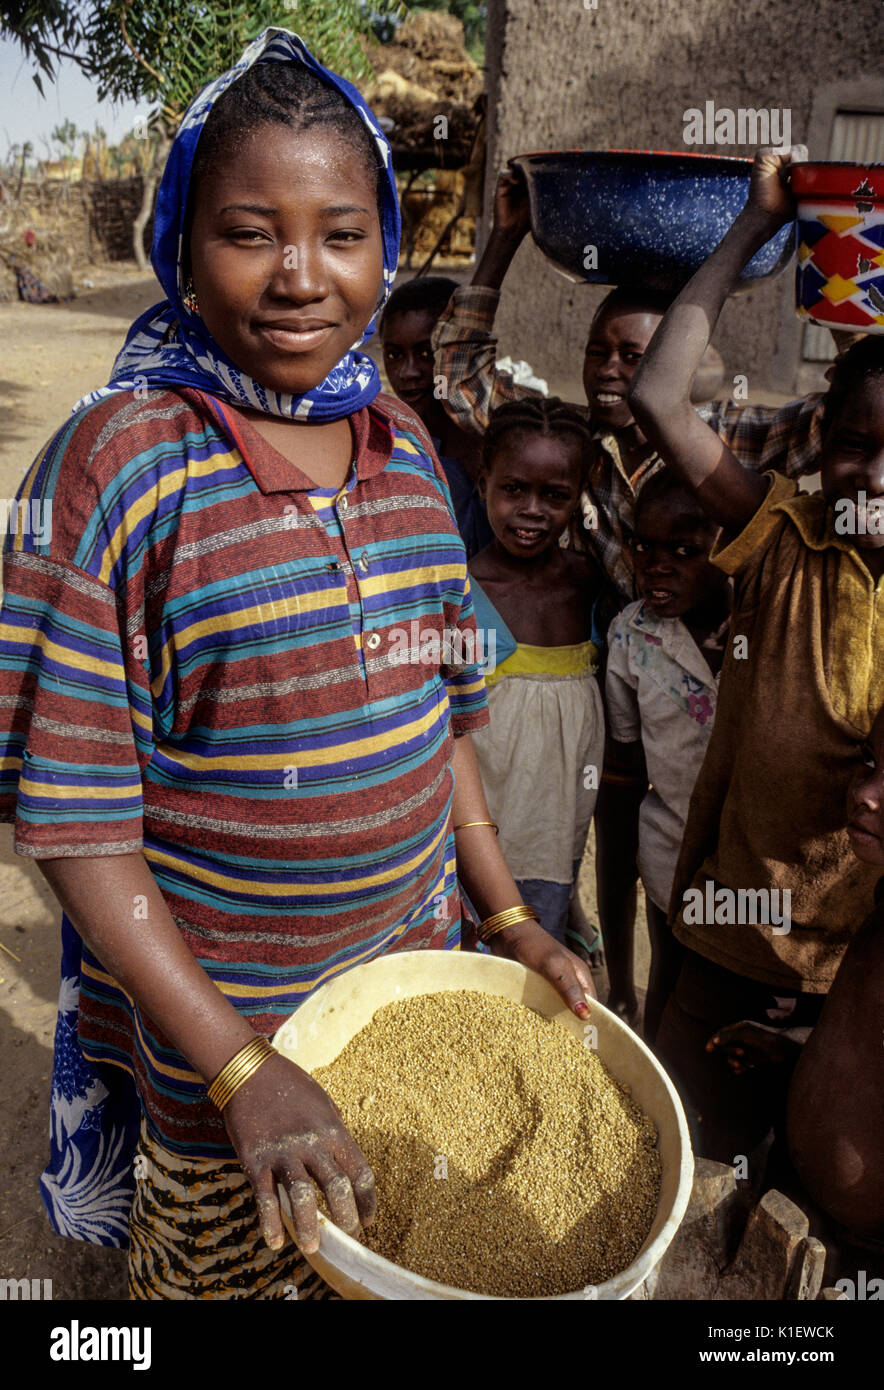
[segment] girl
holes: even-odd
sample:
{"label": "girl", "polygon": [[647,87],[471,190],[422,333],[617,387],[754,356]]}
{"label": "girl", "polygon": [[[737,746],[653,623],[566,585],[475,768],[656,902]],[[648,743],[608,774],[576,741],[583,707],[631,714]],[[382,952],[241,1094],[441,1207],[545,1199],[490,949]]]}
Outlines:
{"label": "girl", "polygon": [[286,1188],[301,1251],[319,1248],[314,1181],[323,1189],[333,1219],[350,1232],[373,1219],[373,1176],[323,1089],[265,1041],[320,981],[386,950],[459,945],[458,871],[483,919],[514,907],[490,946],[545,973],[584,1017],[590,974],[531,921],[494,841],[468,734],[487,720],[480,669],[389,660],[390,632],[407,614],[422,630],[475,632],[465,562],[440,468],[418,419],[380,391],[375,365],[355,348],[369,330],[395,275],[400,221],[389,147],[357,91],[317,63],[293,34],[271,28],[197,98],[183,118],[159,191],[152,262],[168,299],[134,323],[110,385],[87,400],[35,461],[21,496],[54,506],[51,540],[15,536],[6,556],[2,641],[3,817],[15,822],[16,850],[37,859],[65,909],[65,974],[53,1091],[56,1152],[47,1192],[57,1226],[92,1239],[125,1244],[132,1153],[127,1125],[103,1132],[101,1102],[123,1107],[113,1067],[134,1076],[141,1115],[129,1238],[132,1297],[273,1297],[325,1291],[284,1238],[277,1189]]}
{"label": "girl", "polygon": [[728,577],[708,561],[717,530],[677,478],[664,468],[648,481],[637,500],[632,548],[641,600],[625,607],[609,628],[606,691],[609,733],[624,764],[637,768],[651,784],[640,809],[637,858],[646,896],[646,910],[652,954],[643,1030],[650,1044],[655,1040],[661,1010],[677,974],[680,952],[667,926],[668,905],[691,794],[711,733],[730,609]]}
{"label": "girl", "polygon": [[484,440],[481,486],[495,540],[469,563],[480,626],[486,608],[511,653],[487,678],[492,723],[474,741],[492,817],[500,824],[500,844],[526,902],[536,908],[547,931],[563,941],[570,900],[596,798],[604,749],[604,716],[596,678],[598,650],[590,639],[599,578],[587,556],[562,548],[559,541],[580,501],[590,432],[584,414],[553,397],[528,399],[504,405],[493,413]]}

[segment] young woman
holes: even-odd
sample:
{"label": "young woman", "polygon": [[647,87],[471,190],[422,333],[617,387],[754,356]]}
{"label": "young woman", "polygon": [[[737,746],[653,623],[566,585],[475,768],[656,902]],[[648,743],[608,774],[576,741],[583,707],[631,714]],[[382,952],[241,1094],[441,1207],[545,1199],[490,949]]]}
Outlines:
{"label": "young woman", "polygon": [[591,976],[529,917],[495,842],[468,734],[488,720],[481,671],[390,658],[390,630],[415,617],[421,630],[474,629],[465,559],[439,463],[418,418],[379,392],[376,366],[356,350],[395,278],[400,222],[389,147],[355,88],[319,66],[294,35],[271,28],[196,99],[182,121],[159,191],[152,262],[168,299],[134,323],[110,385],[87,399],[41,453],[23,484],[22,497],[54,501],[51,541],[16,536],[6,555],[0,690],[3,818],[15,821],[17,852],[36,858],[65,909],[65,974],[54,1090],[55,1159],[45,1189],[58,1228],[111,1243],[126,1242],[132,1123],[101,1131],[102,1101],[122,1109],[114,1067],[134,1077],[141,1112],[129,1241],[133,1297],[279,1297],[325,1291],[283,1235],[277,1190],[286,1188],[301,1251],[319,1248],[314,1181],[323,1189],[333,1219],[350,1232],[373,1219],[374,1179],[327,1094],[265,1041],[318,983],[385,950],[459,945],[458,873],[484,921],[515,907],[503,930],[486,929],[492,948],[543,972],[584,1017]]}

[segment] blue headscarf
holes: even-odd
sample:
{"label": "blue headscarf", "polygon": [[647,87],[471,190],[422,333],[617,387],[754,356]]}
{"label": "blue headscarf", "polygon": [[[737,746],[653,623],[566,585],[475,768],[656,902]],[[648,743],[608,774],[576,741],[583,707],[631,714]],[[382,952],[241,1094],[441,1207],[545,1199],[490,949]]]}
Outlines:
{"label": "blue headscarf", "polygon": [[[237,63],[202,90],[184,114],[169,155],[157,197],[151,261],[167,298],[146,311],[130,326],[125,345],[116,359],[109,384],[81,399],[75,411],[118,390],[183,386],[200,388],[235,403],[279,417],[320,422],[341,418],[370,403],[381,389],[378,369],[369,355],[351,349],[318,386],[301,396],[272,391],[244,373],[210,337],[201,319],[185,307],[183,266],[185,218],[192,167],[201,130],[217,98],[256,62],[299,62],[348,99],[370,132],[381,156],[381,226],[383,245],[383,291],[378,310],[390,294],[396,274],[400,237],[400,213],[390,147],[382,129],[357,90],[348,81],[320,65],[297,36],[286,29],[270,27],[248,46]],[[359,342],[363,342],[375,331],[376,313]]]}

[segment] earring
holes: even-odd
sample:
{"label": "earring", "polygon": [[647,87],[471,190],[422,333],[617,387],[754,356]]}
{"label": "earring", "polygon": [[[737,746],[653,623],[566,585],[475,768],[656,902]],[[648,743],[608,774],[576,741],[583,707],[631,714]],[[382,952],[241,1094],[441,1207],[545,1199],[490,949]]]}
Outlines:
{"label": "earring", "polygon": [[182,298],[182,302],[187,311],[193,315],[199,315],[199,308],[192,277],[188,276]]}

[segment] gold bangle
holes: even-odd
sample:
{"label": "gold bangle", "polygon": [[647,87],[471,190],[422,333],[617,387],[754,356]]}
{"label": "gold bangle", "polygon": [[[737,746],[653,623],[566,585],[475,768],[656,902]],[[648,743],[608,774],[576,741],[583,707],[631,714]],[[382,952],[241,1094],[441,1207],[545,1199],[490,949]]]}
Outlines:
{"label": "gold bangle", "polygon": [[532,908],[524,904],[520,904],[493,915],[485,920],[479,925],[478,932],[480,941],[484,944],[493,936],[510,926],[522,921],[533,920],[539,920],[537,912]]}
{"label": "gold bangle", "polygon": [[270,1057],[276,1055],[276,1051],[265,1036],[259,1035],[239,1050],[218,1074],[208,1088],[208,1097],[219,1111],[223,1110],[235,1093],[260,1067]]}
{"label": "gold bangle", "polygon": [[476,821],[462,823],[453,827],[454,833],[465,828],[469,828],[475,826],[489,826],[494,829],[495,834],[499,835],[499,826],[492,821],[478,820]]}

